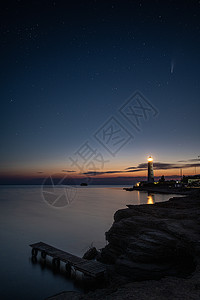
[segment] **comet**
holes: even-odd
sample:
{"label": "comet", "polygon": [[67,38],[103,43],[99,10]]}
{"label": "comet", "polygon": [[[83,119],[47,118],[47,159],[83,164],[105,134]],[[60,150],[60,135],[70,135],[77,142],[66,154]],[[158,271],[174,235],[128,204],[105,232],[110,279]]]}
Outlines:
{"label": "comet", "polygon": [[172,59],[171,63],[171,67],[170,72],[172,75],[174,71],[174,61]]}

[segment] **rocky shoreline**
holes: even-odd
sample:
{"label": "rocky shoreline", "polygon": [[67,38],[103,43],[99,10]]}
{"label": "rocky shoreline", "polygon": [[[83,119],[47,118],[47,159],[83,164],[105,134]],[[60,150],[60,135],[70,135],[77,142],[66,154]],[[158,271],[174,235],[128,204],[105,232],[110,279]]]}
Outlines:
{"label": "rocky shoreline", "polygon": [[122,209],[117,211],[114,216],[114,223],[110,229],[106,234],[108,245],[102,249],[99,260],[108,266],[108,275],[109,280],[106,288],[97,290],[84,295],[76,292],[64,292],[57,296],[49,298],[53,300],[70,299],[76,300],[81,299],[151,299],[200,299],[200,262],[199,258],[200,250],[200,193],[197,189],[193,194],[185,197],[175,197],[166,202],[155,203],[154,205],[128,205],[128,209]]}
{"label": "rocky shoreline", "polygon": [[191,195],[195,193],[195,189],[193,188],[176,188],[164,186],[158,186],[160,187],[155,186],[135,187],[135,186],[132,188],[124,188],[124,190],[129,191],[133,191],[135,190],[149,192],[163,194],[172,194],[187,195]]}

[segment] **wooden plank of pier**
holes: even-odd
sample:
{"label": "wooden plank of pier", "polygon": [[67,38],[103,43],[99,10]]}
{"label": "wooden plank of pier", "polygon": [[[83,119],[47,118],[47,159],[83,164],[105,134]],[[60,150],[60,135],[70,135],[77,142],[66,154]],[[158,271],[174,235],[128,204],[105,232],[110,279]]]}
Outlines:
{"label": "wooden plank of pier", "polygon": [[38,243],[31,244],[30,247],[37,250],[37,251],[42,252],[44,251],[47,255],[60,260],[61,261],[65,263],[67,263],[74,267],[74,269],[79,271],[85,274],[96,278],[101,276],[105,273],[106,269],[106,268],[102,263],[95,261],[87,260],[76,256],[64,251],[51,246],[47,244],[42,242],[38,242]]}

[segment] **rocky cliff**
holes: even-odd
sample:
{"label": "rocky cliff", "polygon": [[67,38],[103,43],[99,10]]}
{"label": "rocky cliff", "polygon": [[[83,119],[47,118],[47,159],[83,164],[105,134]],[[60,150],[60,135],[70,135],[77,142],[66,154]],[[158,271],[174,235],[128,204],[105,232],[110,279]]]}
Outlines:
{"label": "rocky cliff", "polygon": [[102,251],[101,260],[106,263],[113,264],[116,271],[120,274],[129,277],[133,280],[156,279],[169,275],[180,276],[184,277],[191,273],[196,268],[200,246],[200,202],[197,196],[191,196],[180,198],[172,198],[170,201],[153,205],[141,205],[137,206],[129,205],[127,209],[117,211],[114,216],[114,223],[108,232],[106,232],[106,238],[109,243]]}

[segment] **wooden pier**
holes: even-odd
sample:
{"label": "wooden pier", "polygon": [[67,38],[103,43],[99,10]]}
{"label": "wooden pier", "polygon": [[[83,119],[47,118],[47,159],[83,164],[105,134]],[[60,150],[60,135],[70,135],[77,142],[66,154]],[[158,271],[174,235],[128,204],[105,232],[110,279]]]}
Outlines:
{"label": "wooden pier", "polygon": [[41,252],[41,257],[44,259],[48,256],[52,257],[52,263],[55,267],[59,267],[60,266],[60,262],[64,262],[65,263],[66,271],[70,276],[71,272],[71,268],[73,267],[74,269],[79,271],[86,275],[90,276],[94,278],[99,278],[103,277],[106,271],[106,267],[101,263],[96,261],[87,260],[76,256],[56,248],[42,242],[38,242],[38,243],[31,244],[30,247],[32,247],[32,256],[35,257],[37,256],[38,252]]}

